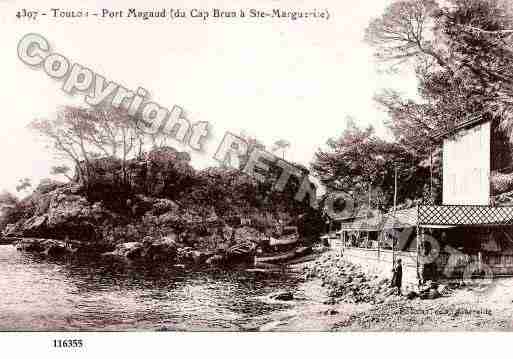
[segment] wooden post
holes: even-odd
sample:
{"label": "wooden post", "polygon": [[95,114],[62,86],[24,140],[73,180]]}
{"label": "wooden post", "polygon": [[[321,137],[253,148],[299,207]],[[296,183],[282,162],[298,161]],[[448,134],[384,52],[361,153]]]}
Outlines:
{"label": "wooden post", "polygon": [[368,189],[369,193],[368,204],[368,209],[370,212],[371,208],[371,204],[372,194],[371,195],[372,188],[371,183],[369,183],[369,187]]}
{"label": "wooden post", "polygon": [[[394,169],[394,193],[393,214],[393,219],[392,223],[395,224],[396,220],[396,216],[397,198],[397,166],[395,166]],[[395,256],[395,239],[396,238],[392,237],[392,257],[393,261],[392,265],[394,266],[396,261]],[[395,231],[394,234],[395,236]]]}
{"label": "wooden post", "polygon": [[417,252],[416,257],[416,266],[417,280],[420,285],[420,280],[421,278],[419,270],[420,262],[420,253],[421,243],[424,239],[424,229],[420,229],[418,225],[417,224],[416,231],[416,239],[417,241],[416,246],[417,250],[415,251]]}
{"label": "wooden post", "polygon": [[381,242],[383,235],[383,231],[379,232],[378,233],[378,253],[377,251],[378,255],[378,262],[380,259],[380,252]]}
{"label": "wooden post", "polygon": [[397,167],[395,167],[394,171],[394,222],[395,220],[395,215],[397,203]]}
{"label": "wooden post", "polygon": [[430,151],[430,195],[429,202],[430,204],[434,204],[433,197],[433,150],[431,146]]}
{"label": "wooden post", "polygon": [[[394,266],[395,263],[395,239],[393,235],[392,237],[392,260]],[[394,234],[395,236],[395,231]]]}

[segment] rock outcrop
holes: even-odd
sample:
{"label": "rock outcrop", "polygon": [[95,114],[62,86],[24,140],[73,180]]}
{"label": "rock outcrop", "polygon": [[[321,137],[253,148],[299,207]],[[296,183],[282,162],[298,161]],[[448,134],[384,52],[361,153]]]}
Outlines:
{"label": "rock outcrop", "polygon": [[[303,207],[294,200],[296,192],[289,188],[277,194],[275,198],[269,198],[256,180],[234,169],[212,168],[196,171],[190,165],[190,156],[169,147],[163,147],[125,162],[115,158],[90,159],[77,165],[75,178],[66,184],[50,180],[43,181],[32,194],[20,201],[14,199],[7,214],[1,217],[2,235],[11,238],[22,238],[51,239],[59,243],[31,241],[20,244],[18,249],[57,255],[71,246],[76,254],[104,254],[105,258],[151,261],[169,261],[197,265],[224,266],[251,260],[259,243],[266,238],[265,233],[296,218]],[[270,200],[276,202],[275,211],[272,215],[263,210]],[[305,227],[312,228],[311,222],[306,221]],[[312,211],[305,203],[305,210]]]}
{"label": "rock outcrop", "polygon": [[69,244],[62,241],[51,239],[29,238],[24,238],[16,244],[17,250],[42,254],[48,257],[59,257],[70,256],[74,254],[76,250],[72,248]]}
{"label": "rock outcrop", "polygon": [[111,258],[119,260],[144,261],[157,262],[175,262],[177,251],[177,245],[174,239],[168,237],[157,240],[156,241],[149,237],[140,242],[127,242],[118,244],[113,251],[102,254],[106,258]]}
{"label": "rock outcrop", "polygon": [[397,288],[390,288],[390,281],[387,279],[381,279],[376,276],[368,276],[357,266],[345,261],[341,255],[332,252],[328,252],[315,261],[311,263],[306,271],[306,277],[312,277],[319,278],[323,281],[323,286],[329,290],[329,295],[331,299],[329,304],[340,302],[357,304],[358,303],[367,303],[378,304],[393,300],[403,300]]}
{"label": "rock outcrop", "polygon": [[79,190],[74,186],[67,185],[56,189],[48,193],[34,193],[24,204],[26,208],[24,217],[16,223],[6,226],[3,235],[9,237],[28,237],[61,239],[72,238],[75,240],[91,241],[99,238],[99,234],[96,229],[107,221],[111,221],[116,216],[105,208],[101,202],[91,203],[83,196],[76,193]]}

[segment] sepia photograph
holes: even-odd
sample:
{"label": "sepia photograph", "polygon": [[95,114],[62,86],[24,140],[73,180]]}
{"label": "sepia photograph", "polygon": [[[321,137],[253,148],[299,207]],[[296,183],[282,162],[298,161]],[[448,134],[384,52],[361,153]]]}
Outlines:
{"label": "sepia photograph", "polygon": [[[114,1],[30,1],[0,0],[0,68],[2,111],[0,126],[0,335],[51,333],[46,345],[54,350],[71,351],[87,347],[86,333],[122,333],[163,335],[171,340],[181,333],[231,333],[234,341],[244,333],[296,333],[295,343],[309,333],[331,333],[332,339],[350,341],[353,333],[380,334],[431,333],[512,332],[513,326],[513,3],[509,0],[386,0],[336,1],[268,0],[253,2],[232,0]],[[256,335],[251,345],[266,343]]]}

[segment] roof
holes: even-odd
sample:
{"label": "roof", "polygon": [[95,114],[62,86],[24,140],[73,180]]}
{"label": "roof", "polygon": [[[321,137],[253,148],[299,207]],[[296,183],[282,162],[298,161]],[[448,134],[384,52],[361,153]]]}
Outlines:
{"label": "roof", "polygon": [[471,205],[446,205],[442,206],[419,206],[419,226],[486,226],[513,225],[513,206],[496,207]]}
{"label": "roof", "polygon": [[341,224],[341,231],[381,231],[385,229],[414,227],[417,226],[427,228],[438,228],[478,226],[513,226],[513,206],[496,207],[471,205],[445,205],[441,206],[427,205],[420,206],[380,215],[370,218],[360,219],[350,222]]}
{"label": "roof", "polygon": [[462,121],[458,123],[454,126],[448,129],[444,129],[436,132],[433,136],[434,139],[437,140],[445,138],[451,135],[464,129],[468,129],[476,126],[482,123],[490,121],[486,119],[485,120],[482,116],[478,115]]}

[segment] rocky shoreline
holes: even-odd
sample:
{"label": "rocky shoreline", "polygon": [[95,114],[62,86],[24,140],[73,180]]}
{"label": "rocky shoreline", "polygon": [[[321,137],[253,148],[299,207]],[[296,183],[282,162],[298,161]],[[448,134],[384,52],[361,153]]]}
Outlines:
{"label": "rocky shoreline", "polygon": [[[347,262],[338,254],[328,250],[322,254],[317,251],[318,258],[308,262],[289,264],[284,270],[288,272],[295,272],[302,279],[297,287],[270,293],[260,299],[264,302],[272,304],[280,303],[280,309],[262,317],[255,317],[242,330],[253,331],[443,331],[466,330],[511,330],[511,319],[513,315],[510,305],[513,298],[511,279],[505,279],[504,285],[498,286],[496,292],[485,293],[475,292],[470,286],[441,290],[440,296],[431,300],[408,296],[408,291],[403,289],[402,295],[389,288],[389,281],[385,278],[369,275],[360,267]],[[165,263],[171,267],[201,264],[207,265],[207,257],[200,259],[191,256],[186,261],[179,255],[185,250],[169,239],[151,241],[148,239],[140,243],[125,243],[114,250],[99,255],[109,261],[158,263]],[[20,250],[55,258],[76,257],[75,248],[62,242],[50,239],[18,238],[16,246]],[[163,258],[175,258],[171,261],[162,262],[158,255],[171,251]],[[209,266],[205,266],[203,270],[208,270]]]}
{"label": "rocky shoreline", "polygon": [[241,255],[240,251],[235,254],[229,250],[205,251],[186,246],[171,237],[156,239],[147,237],[139,242],[126,242],[120,243],[113,247],[94,243],[85,244],[81,242],[39,238],[11,238],[3,244],[13,244],[18,251],[36,254],[46,258],[61,259],[92,257],[112,261],[127,262],[135,262],[148,265],[155,265],[168,264],[178,266],[185,266],[189,265],[200,266],[220,267],[252,262],[252,253],[248,251],[247,255]]}
{"label": "rocky shoreline", "polygon": [[306,278],[317,278],[321,280],[324,287],[328,288],[330,298],[333,303],[343,302],[356,304],[361,303],[380,304],[388,302],[392,300],[391,298],[408,300],[412,300],[416,298],[425,299],[436,299],[442,296],[451,294],[452,290],[461,285],[461,283],[440,284],[436,282],[430,281],[420,286],[414,286],[410,284],[403,285],[400,292],[398,288],[391,288],[390,283],[390,273],[384,273],[380,276],[376,275],[370,275],[361,267],[346,261],[341,253],[328,252],[316,261],[311,263],[305,270],[305,274]]}
{"label": "rocky shoreline", "polygon": [[[311,209],[306,202],[298,205],[294,198],[296,190],[292,183],[282,192],[270,195],[265,187],[254,179],[234,169],[218,168],[196,170],[189,165],[190,157],[170,147],[160,147],[126,162],[113,158],[98,158],[82,164],[75,173],[87,173],[86,177],[77,175],[67,183],[44,179],[31,194],[20,200],[14,196],[4,195],[5,209],[0,216],[1,237],[4,242],[17,242],[18,249],[52,257],[99,256],[113,260],[127,260],[153,263],[194,264],[222,266],[252,260],[259,243],[270,235],[279,236],[279,230],[289,225],[297,227],[302,238],[317,238],[322,224],[319,213]],[[269,201],[275,201],[277,209],[269,213]]]}
{"label": "rocky shoreline", "polygon": [[[513,300],[512,279],[501,279],[494,290],[482,292],[478,286],[463,285],[436,285],[438,296],[411,296],[412,288],[403,288],[402,294],[390,288],[388,278],[368,275],[361,267],[347,263],[339,253],[328,251],[320,256],[317,260],[303,264],[301,270],[304,280],[297,290],[289,294],[277,293],[285,296],[288,309],[274,313],[269,317],[255,318],[249,330],[268,331],[398,331],[453,331],[512,330],[513,312],[510,305]],[[419,294],[428,293],[434,288],[421,288],[416,289]]]}

